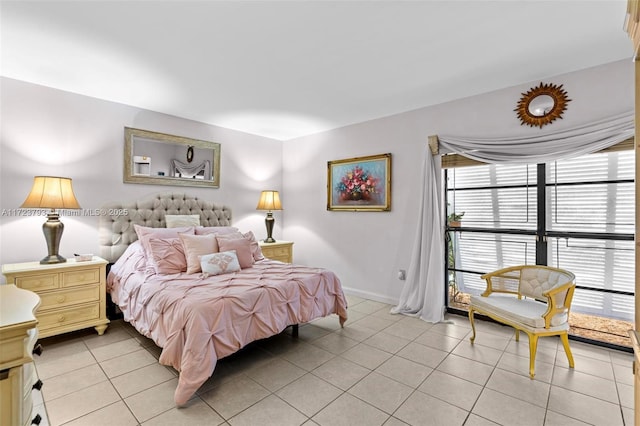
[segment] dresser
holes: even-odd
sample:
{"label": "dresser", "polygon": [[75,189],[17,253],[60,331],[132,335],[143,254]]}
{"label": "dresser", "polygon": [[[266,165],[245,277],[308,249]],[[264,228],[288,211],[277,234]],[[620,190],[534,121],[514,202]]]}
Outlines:
{"label": "dresser", "polygon": [[38,388],[42,385],[37,378],[33,365],[32,352],[38,336],[36,327],[37,323],[35,313],[40,303],[38,295],[30,291],[19,289],[14,284],[0,285],[0,425],[21,425],[40,424],[40,416],[32,417],[33,404],[31,394],[33,388]]}
{"label": "dresser", "polygon": [[281,261],[287,263],[293,263],[293,242],[289,241],[277,241],[274,243],[266,243],[260,240],[259,244],[261,249],[264,256],[269,259]]}
{"label": "dresser", "polygon": [[39,339],[89,327],[94,327],[98,334],[102,336],[108,325],[109,321],[106,315],[106,266],[108,262],[94,255],[93,260],[78,262],[71,258],[64,263],[42,265],[38,262],[32,262],[12,264],[6,264],[2,266],[2,273],[6,278],[8,284],[14,284],[18,287],[37,293],[41,300],[37,313]]}

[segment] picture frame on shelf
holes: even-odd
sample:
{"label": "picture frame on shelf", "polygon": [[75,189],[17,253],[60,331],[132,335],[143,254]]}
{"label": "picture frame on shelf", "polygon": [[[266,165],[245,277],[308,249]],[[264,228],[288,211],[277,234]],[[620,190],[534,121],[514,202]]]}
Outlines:
{"label": "picture frame on shelf", "polygon": [[391,153],[382,154],[331,161],[327,162],[327,210],[334,211],[391,211]]}

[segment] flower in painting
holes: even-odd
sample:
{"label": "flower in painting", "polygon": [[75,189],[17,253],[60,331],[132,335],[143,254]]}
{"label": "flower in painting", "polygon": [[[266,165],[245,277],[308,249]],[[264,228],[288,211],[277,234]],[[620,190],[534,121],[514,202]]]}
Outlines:
{"label": "flower in painting", "polygon": [[336,187],[341,199],[344,200],[370,200],[372,196],[378,192],[377,186],[380,179],[370,175],[368,171],[359,166],[355,166],[354,168],[345,173]]}

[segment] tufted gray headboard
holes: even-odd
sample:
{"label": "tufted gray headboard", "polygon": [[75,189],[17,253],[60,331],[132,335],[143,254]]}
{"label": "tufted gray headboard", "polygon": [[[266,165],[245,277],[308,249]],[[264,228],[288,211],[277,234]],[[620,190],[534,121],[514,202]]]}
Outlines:
{"label": "tufted gray headboard", "polygon": [[161,193],[131,202],[111,202],[104,205],[101,211],[99,225],[99,234],[100,256],[113,263],[123,254],[129,244],[138,239],[133,224],[156,228],[165,227],[165,214],[199,214],[201,226],[231,226],[231,209],[227,206],[215,204],[200,198],[182,193]]}

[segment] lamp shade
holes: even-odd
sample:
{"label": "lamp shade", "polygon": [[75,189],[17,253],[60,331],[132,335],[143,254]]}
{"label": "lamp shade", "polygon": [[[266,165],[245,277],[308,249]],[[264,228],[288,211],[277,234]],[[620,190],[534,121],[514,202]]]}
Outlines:
{"label": "lamp shade", "polygon": [[256,210],[266,210],[270,211],[275,210],[282,210],[282,207],[278,191],[270,190],[266,190],[261,192],[261,194]]}
{"label": "lamp shade", "polygon": [[31,190],[26,199],[21,206],[21,208],[40,208],[63,209],[79,209],[80,207],[73,190],[72,183],[72,179],[64,177],[36,176],[33,183]]}

